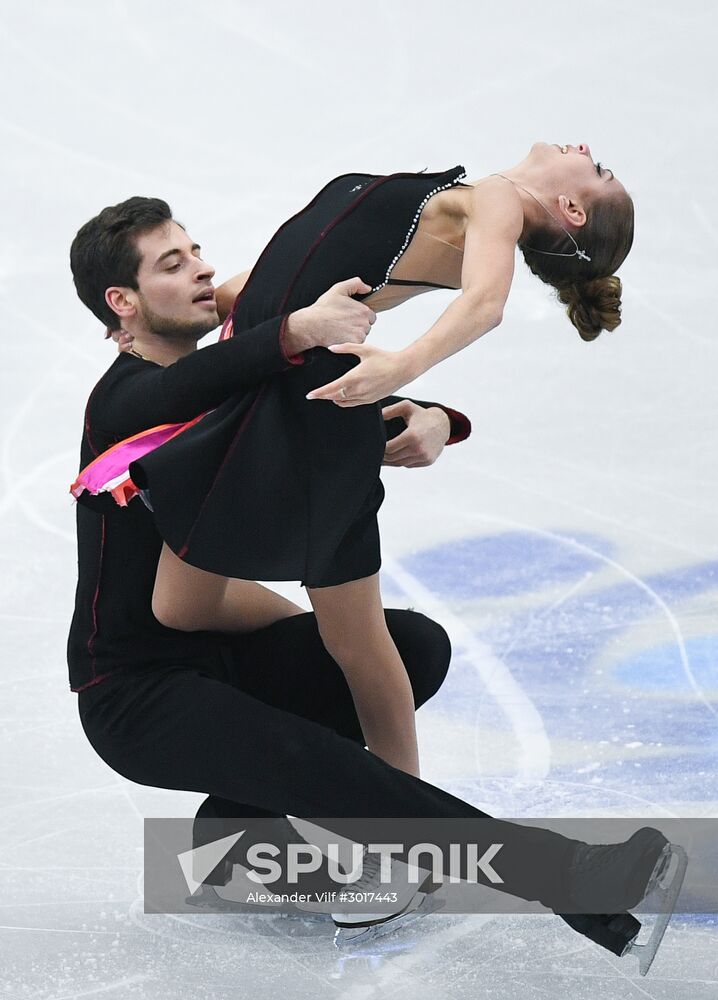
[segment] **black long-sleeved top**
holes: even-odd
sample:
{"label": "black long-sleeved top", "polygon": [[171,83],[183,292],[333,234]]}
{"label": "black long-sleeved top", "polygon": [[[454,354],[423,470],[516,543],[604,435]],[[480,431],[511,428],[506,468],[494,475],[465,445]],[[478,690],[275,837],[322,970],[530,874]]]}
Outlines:
{"label": "black long-sleeved top", "polygon": [[[79,691],[124,668],[142,664],[195,664],[216,655],[216,637],[207,632],[182,632],[162,626],[152,614],[151,601],[162,542],[150,511],[138,497],[122,509],[108,493],[95,498],[84,492],[77,505],[78,572],[75,605],[67,646],[71,690]],[[282,347],[283,320],[279,316],[225,341],[201,349],[164,368],[125,353],[119,355],[91,392],[86,409],[81,448],[80,468],[84,468],[102,451],[126,437],[158,424],[186,421],[232,397],[254,388],[267,377],[293,367]],[[451,419],[451,442],[463,440],[470,432],[469,420],[458,412],[442,406]],[[390,438],[404,429],[401,419],[386,423]],[[391,396],[384,405],[398,400]],[[441,404],[422,402],[427,407]]]}

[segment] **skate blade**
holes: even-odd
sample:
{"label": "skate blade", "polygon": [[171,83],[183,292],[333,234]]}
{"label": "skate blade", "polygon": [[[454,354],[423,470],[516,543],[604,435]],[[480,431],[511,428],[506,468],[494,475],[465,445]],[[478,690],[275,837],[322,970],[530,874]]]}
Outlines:
{"label": "skate blade", "polygon": [[645,943],[639,943],[635,940],[628,945],[622,956],[634,955],[638,958],[640,976],[646,976],[652,964],[669,923],[685,877],[688,861],[687,854],[682,847],[668,844],[660,857],[648,886],[646,897],[657,892],[661,905],[661,911],[657,916],[649,938]]}
{"label": "skate blade", "polygon": [[355,947],[364,945],[379,938],[383,938],[425,916],[442,908],[444,904],[443,900],[439,899],[433,894],[422,895],[421,901],[413,908],[405,911],[381,923],[353,928],[345,927],[337,927],[333,943],[338,950],[350,950]]}

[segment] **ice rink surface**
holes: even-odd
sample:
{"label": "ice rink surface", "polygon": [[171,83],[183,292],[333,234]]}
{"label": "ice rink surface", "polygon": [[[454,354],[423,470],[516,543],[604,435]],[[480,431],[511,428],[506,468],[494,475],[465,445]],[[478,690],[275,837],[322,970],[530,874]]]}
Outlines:
{"label": "ice rink surface", "polygon": [[[386,602],[427,611],[445,624],[454,641],[455,659],[444,689],[418,714],[423,777],[499,815],[715,816],[718,810],[718,550],[716,526],[718,407],[716,128],[718,10],[713,2],[598,3],[369,0],[366,4],[160,0],[74,0],[0,4],[1,162],[0,310],[4,343],[0,368],[2,704],[0,843],[0,998],[252,998],[441,999],[704,1000],[718,997],[717,919],[682,916],[673,922],[649,977],[578,937],[554,917],[431,916],[373,948],[343,957],[333,950],[329,925],[270,916],[150,916],[140,905],[143,816],[192,816],[200,796],[137,786],[110,771],[85,740],[67,682],[65,643],[75,587],[74,513],[67,487],[76,472],[84,400],[114,355],[97,323],[75,298],[67,260],[72,235],[97,210],[134,194],[165,197],[223,278],[250,265],[279,224],[336,174],[448,168],[462,162],[472,180],[519,161],[533,141],[587,142],[633,193],[637,212],[636,244],[624,268],[624,324],[589,345],[580,340],[550,294],[520,263],[502,326],[407,390],[463,410],[473,419],[474,434],[428,470],[387,470],[382,521]],[[378,344],[397,347],[425,331],[451,298],[440,291],[382,316],[373,333]]]}

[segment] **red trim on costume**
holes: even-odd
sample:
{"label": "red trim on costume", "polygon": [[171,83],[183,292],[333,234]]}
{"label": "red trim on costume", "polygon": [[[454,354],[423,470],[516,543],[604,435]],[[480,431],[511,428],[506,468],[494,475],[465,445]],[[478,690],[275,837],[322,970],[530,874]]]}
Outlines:
{"label": "red trim on costume", "polygon": [[[210,411],[206,411],[191,420],[183,423],[168,423],[155,426],[123,439],[104,451],[80,471],[77,478],[70,486],[70,491],[77,500],[87,487],[82,481],[93,466],[106,461],[108,455],[125,447],[132,442],[139,440],[159,431],[175,428],[172,434],[168,436],[163,443],[170,441],[191,427],[204,417]],[[128,474],[126,478],[109,490],[119,506],[124,506],[140,492]]]}
{"label": "red trim on costume", "polygon": [[[400,175],[390,175],[378,178],[367,187],[351,204],[323,229],[316,240],[309,248],[306,254],[288,287],[280,307],[280,312],[284,310],[288,299],[301,273],[312,255],[327,235],[337,224],[354,211],[367,195],[391,177],[402,176]],[[363,176],[361,175],[344,175],[348,176]]]}
{"label": "red trim on costume", "polygon": [[84,416],[85,432],[89,446],[94,455],[98,455],[99,453],[92,440],[89,414],[90,404],[95,393],[99,386],[99,381],[93,388],[88,398]]}
{"label": "red trim on costume", "polygon": [[177,425],[178,433],[197,422],[203,414],[185,423],[180,424],[174,423],[164,423],[144,430],[121,440],[108,448],[104,451],[94,460],[86,466],[84,471],[89,469],[105,457],[132,442],[142,438],[153,432],[167,429]]}
{"label": "red trim on costume", "polygon": [[237,302],[241,294],[241,291],[235,299],[232,311],[228,315],[225,320],[221,330],[218,342],[229,339],[233,336],[233,312]]}
{"label": "red trim on costume", "polygon": [[70,688],[71,692],[78,693],[105,680],[108,677],[118,672],[123,668],[116,668],[116,669],[95,677],[94,679],[76,688]]}
{"label": "red trim on costume", "polygon": [[131,500],[140,493],[139,489],[129,476],[110,490],[111,494],[120,507],[126,507]]}
{"label": "red trim on costume", "polygon": [[450,419],[452,432],[446,443],[448,445],[458,443],[465,440],[470,436],[472,429],[471,422],[468,417],[459,411],[453,409],[440,404],[434,404],[441,408],[447,415]]}
{"label": "red trim on costume", "polygon": [[280,347],[283,355],[286,361],[293,365],[300,365],[304,364],[304,358],[302,353],[291,355],[288,354],[285,343],[285,337],[287,330],[287,326],[290,314],[285,314],[280,325],[279,338]]}
{"label": "red trim on costume", "polygon": [[238,295],[233,308],[234,313],[237,303],[250,284],[260,264],[269,250],[278,235],[292,222],[311,208],[332,184],[346,177],[367,176],[372,175],[350,174],[349,173],[337,177],[329,181],[311,200],[308,204],[283,223],[275,233],[268,243],[255,263],[242,289]]}
{"label": "red trim on costume", "polygon": [[[304,358],[302,353],[291,355],[288,354],[285,344],[285,337],[287,330],[287,325],[290,313],[282,317],[279,333],[279,343],[282,354],[286,361],[293,365],[300,365],[304,364]],[[221,341],[229,339],[234,336],[233,325],[233,314],[243,292],[239,292],[235,300],[232,311],[228,316],[222,328],[219,339]]]}
{"label": "red trim on costume", "polygon": [[96,659],[94,651],[94,643],[98,632],[97,619],[97,603],[99,598],[105,539],[105,515],[101,515],[101,522],[102,526],[99,557],[98,574],[96,588],[92,603],[92,609],[93,629],[87,641],[87,649],[91,659],[93,679],[96,677]]}

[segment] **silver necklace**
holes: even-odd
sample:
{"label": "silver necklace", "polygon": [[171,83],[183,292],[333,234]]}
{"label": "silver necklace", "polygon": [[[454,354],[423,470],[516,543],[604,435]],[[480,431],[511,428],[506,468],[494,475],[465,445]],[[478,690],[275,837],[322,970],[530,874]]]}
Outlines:
{"label": "silver necklace", "polygon": [[557,224],[569,238],[575,247],[574,253],[562,253],[552,252],[526,246],[525,248],[535,252],[547,255],[566,257],[572,257],[576,256],[590,263],[591,259],[582,248],[580,249],[572,234],[568,231],[550,210],[530,191],[520,184],[502,174],[495,174],[492,176],[498,176],[508,181],[518,187],[531,197]]}

